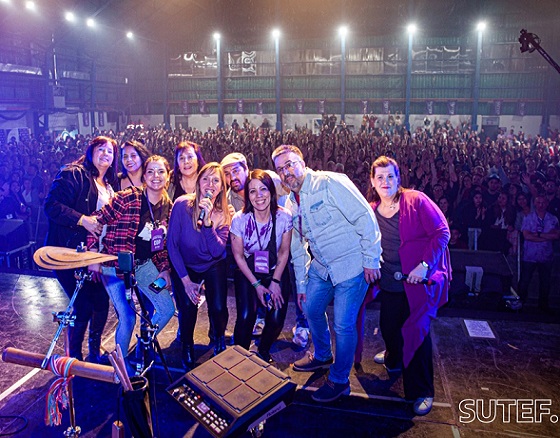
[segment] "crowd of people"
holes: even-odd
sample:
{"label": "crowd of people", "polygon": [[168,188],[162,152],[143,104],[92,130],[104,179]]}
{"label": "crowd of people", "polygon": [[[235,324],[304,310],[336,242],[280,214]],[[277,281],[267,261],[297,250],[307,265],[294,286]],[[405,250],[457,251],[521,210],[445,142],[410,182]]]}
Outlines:
{"label": "crowd of people", "polygon": [[[100,134],[114,138],[120,145],[129,140],[138,140],[150,153],[164,156],[171,165],[177,166],[174,157],[177,145],[182,141],[189,141],[200,145],[200,153],[206,162],[219,161],[227,154],[237,152],[244,154],[250,168],[272,169],[271,152],[280,144],[292,144],[299,147],[310,168],[318,170],[329,170],[347,174],[365,196],[369,189],[369,170],[372,162],[381,154],[394,158],[402,170],[403,186],[423,191],[433,198],[445,197],[449,204],[448,216],[452,216],[461,202],[468,200],[473,191],[480,187],[485,194],[489,184],[488,177],[493,174],[499,177],[501,184],[497,190],[510,189],[509,200],[517,208],[516,192],[519,186],[532,197],[539,191],[545,191],[544,183],[550,179],[558,180],[560,133],[555,129],[548,138],[527,136],[522,132],[499,133],[495,140],[473,131],[467,122],[455,127],[448,122],[441,123],[436,120],[410,133],[386,120],[370,117],[375,121],[370,128],[353,132],[341,125],[324,124],[320,132],[316,133],[305,127],[279,132],[244,123],[237,129],[209,129],[205,132],[193,129],[133,126],[121,132],[97,132],[92,135],[80,135],[53,138],[43,135],[24,141],[11,137],[7,144],[0,144],[0,196],[23,200],[17,206],[35,206],[40,205],[52,180],[62,165],[74,161],[84,152],[92,138]],[[29,214],[24,207],[13,211],[13,205],[5,204],[3,209],[21,218]],[[497,199],[495,188],[484,199],[487,209]]]}
{"label": "crowd of people", "polygon": [[[451,274],[448,248],[475,247],[514,255],[523,244],[520,295],[525,300],[533,271],[538,270],[540,281],[539,307],[547,310],[554,246],[560,237],[559,159],[560,135],[554,131],[549,138],[500,133],[495,141],[471,130],[466,123],[454,128],[449,122],[426,124],[410,133],[401,124],[370,117],[357,134],[328,120],[317,134],[305,128],[278,132],[244,123],[233,128],[207,130],[130,127],[124,132],[53,140],[43,136],[24,143],[12,139],[0,148],[0,217],[30,220],[43,206],[49,222],[47,244],[72,248],[86,240],[89,249],[115,255],[127,250],[134,254],[139,291],[145,296],[158,333],[169,322],[177,306],[183,365],[189,370],[196,365],[193,336],[203,293],[207,302],[214,355],[226,349],[225,334],[229,316],[227,304],[227,278],[234,278],[237,312],[233,341],[248,349],[258,324],[262,332],[257,354],[265,361],[272,361],[271,347],[283,329],[289,299],[295,296],[298,311],[293,341],[305,347],[311,334],[315,350],[293,364],[294,371],[306,372],[330,367],[328,380],[312,397],[324,403],[348,393],[352,358],[360,344],[359,316],[368,288],[381,295],[381,328],[387,349],[374,357],[388,372],[403,371],[405,397],[413,403],[415,414],[424,415],[431,410],[434,395],[430,322],[447,299]],[[111,298],[119,319],[115,342],[128,352],[136,316],[118,267],[113,262],[89,267],[94,276],[75,307],[76,323],[70,333],[70,355],[82,358],[81,346],[89,323],[89,361],[100,361],[99,342]],[[334,355],[325,309],[333,299],[336,348]],[[74,290],[71,271],[57,271],[57,276],[69,297]],[[157,279],[163,281],[160,289],[152,289]]]}

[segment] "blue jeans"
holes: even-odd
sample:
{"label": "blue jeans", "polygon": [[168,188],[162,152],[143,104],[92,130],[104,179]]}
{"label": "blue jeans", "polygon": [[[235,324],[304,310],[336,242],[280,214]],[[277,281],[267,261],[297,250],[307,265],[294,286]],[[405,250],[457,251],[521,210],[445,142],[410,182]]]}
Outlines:
{"label": "blue jeans", "polygon": [[335,360],[330,369],[329,379],[335,383],[343,384],[347,383],[353,362],[357,339],[356,320],[368,286],[362,273],[353,278],[333,286],[331,279],[323,280],[311,264],[308,274],[308,281],[304,306],[304,311],[308,321],[315,349],[315,356],[318,360],[327,361],[333,356],[331,342],[331,338],[326,311],[328,305],[334,298],[334,325],[336,348]]}
{"label": "blue jeans", "polygon": [[[115,342],[120,345],[125,356],[128,350],[136,322],[136,310],[132,301],[126,300],[125,284],[123,280],[117,277],[115,267],[102,267],[102,279],[108,294],[112,301],[118,318],[118,322],[115,337]],[[158,294],[151,291],[148,286],[157,278],[159,272],[151,260],[136,268],[135,277],[139,289],[143,296],[149,300],[149,303],[144,300],[148,310],[152,305],[155,310],[155,314],[152,320],[153,325],[158,325],[157,335],[164,328],[174,314],[175,310],[174,303],[168,290],[164,289]]]}

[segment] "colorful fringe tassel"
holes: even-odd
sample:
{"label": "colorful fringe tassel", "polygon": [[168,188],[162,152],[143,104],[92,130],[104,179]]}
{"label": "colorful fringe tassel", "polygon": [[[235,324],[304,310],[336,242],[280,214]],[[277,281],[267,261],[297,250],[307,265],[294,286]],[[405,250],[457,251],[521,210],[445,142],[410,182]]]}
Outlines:
{"label": "colorful fringe tassel", "polygon": [[58,355],[53,355],[50,360],[47,369],[51,370],[56,376],[61,376],[52,383],[46,397],[45,424],[51,426],[57,426],[61,424],[62,415],[61,410],[68,408],[68,384],[71,378],[70,371],[72,366],[77,359]]}

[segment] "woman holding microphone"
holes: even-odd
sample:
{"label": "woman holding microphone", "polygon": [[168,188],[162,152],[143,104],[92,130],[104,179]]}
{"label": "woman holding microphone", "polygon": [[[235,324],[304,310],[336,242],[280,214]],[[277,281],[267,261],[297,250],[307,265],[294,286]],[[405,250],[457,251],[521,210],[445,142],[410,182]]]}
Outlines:
{"label": "woman holding microphone", "polygon": [[381,278],[379,282],[381,304],[380,313],[380,327],[387,349],[374,357],[375,362],[384,365],[388,372],[403,371],[404,397],[412,403],[415,414],[426,415],[432,408],[434,393],[432,347],[430,332],[430,322],[436,317],[438,308],[447,302],[451,268],[448,247],[450,232],[445,217],[435,203],[422,192],[404,189],[401,185],[400,172],[396,161],[383,155],[372,163],[371,180],[373,188],[373,208],[380,228],[383,262],[381,266]]}
{"label": "woman holding microphone", "polygon": [[225,175],[219,163],[212,162],[205,165],[198,174],[194,195],[183,195],[174,202],[169,224],[168,251],[171,262],[184,287],[184,293],[176,292],[175,297],[179,312],[179,324],[182,347],[182,358],[185,368],[192,369],[194,365],[194,333],[201,290],[204,283],[210,321],[214,330],[215,342],[214,355],[218,354],[226,349],[224,335],[229,316],[227,306],[226,251],[226,243],[229,233],[231,218],[227,204]]}

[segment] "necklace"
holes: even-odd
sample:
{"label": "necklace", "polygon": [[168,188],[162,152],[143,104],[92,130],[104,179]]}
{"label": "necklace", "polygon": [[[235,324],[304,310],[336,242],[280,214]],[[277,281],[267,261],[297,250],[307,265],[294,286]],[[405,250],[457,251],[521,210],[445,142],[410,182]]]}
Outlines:
{"label": "necklace", "polygon": [[397,207],[397,201],[396,203],[394,199],[391,202],[391,204],[387,206],[386,204],[383,204],[385,208],[387,208],[391,210],[395,210]]}

